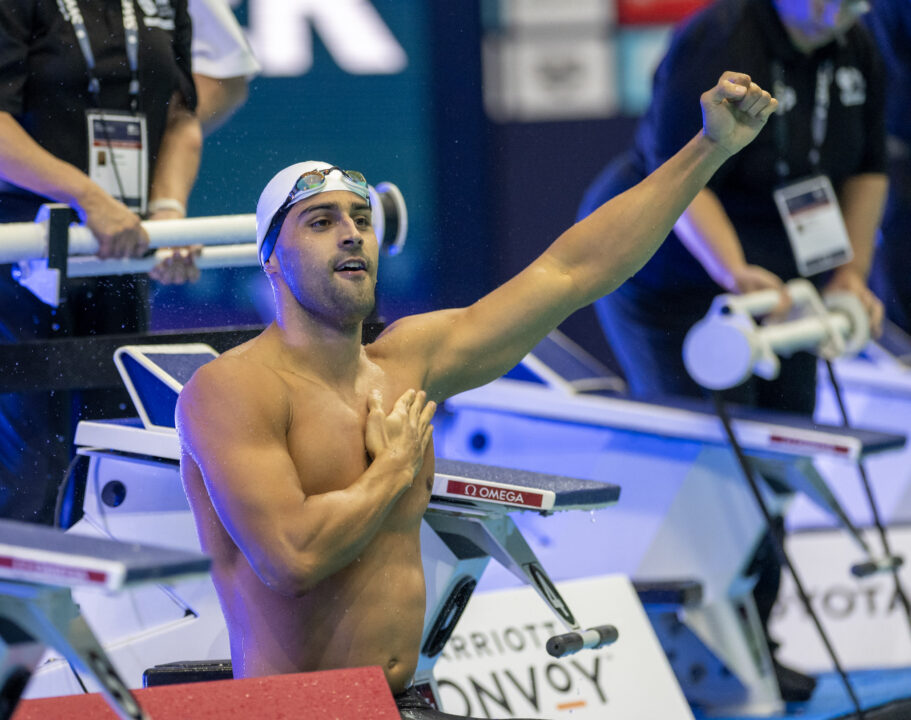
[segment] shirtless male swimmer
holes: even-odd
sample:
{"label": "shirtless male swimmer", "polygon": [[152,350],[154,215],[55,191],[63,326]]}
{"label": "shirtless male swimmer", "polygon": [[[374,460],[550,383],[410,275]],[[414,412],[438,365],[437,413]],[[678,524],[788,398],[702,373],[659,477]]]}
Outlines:
{"label": "shirtless male swimmer", "polygon": [[361,344],[362,323],[372,310],[379,253],[363,176],[317,162],[300,163],[280,171],[265,188],[257,205],[257,235],[263,267],[273,286],[277,318],[262,334],[203,366],[183,389],[178,405],[182,476],[204,551],[213,558],[212,575],[228,627],[235,678],[373,665],[382,666],[404,718],[451,718],[420,704],[407,689],[416,667],[426,605],[419,533],[433,481],[434,461],[430,421],[438,401],[491,381],[508,371],[568,315],[616,288],[642,266],[667,235],[679,215],[724,161],[754,139],[778,104],[746,75],[728,72],[701,99],[704,129],[648,178],[569,229],[518,275],[471,306],[401,318],[367,346]]}

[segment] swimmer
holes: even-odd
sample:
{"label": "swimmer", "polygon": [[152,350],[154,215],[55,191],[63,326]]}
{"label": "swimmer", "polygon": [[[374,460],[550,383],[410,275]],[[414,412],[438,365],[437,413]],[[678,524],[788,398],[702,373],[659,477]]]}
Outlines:
{"label": "swimmer", "polygon": [[177,416],[182,452],[181,473],[203,548],[213,559],[213,579],[228,626],[235,678],[363,666],[381,666],[405,718],[450,718],[424,705],[408,687],[417,664],[425,610],[425,591],[420,544],[420,524],[431,494],[434,466],[431,420],[438,401],[491,381],[510,369],[567,316],[617,287],[646,261],[666,236],[679,215],[722,163],[755,138],[778,103],[745,75],[728,72],[701,99],[704,129],[654,174],[568,230],[516,277],[470,306],[401,318],[367,346],[361,344],[362,324],[374,308],[378,255],[366,179],[359,173],[318,162],[297,163],[279,172],[264,188],[257,205],[257,241],[263,268],[272,285],[277,319],[256,338],[229,351],[199,369],[180,394]]}

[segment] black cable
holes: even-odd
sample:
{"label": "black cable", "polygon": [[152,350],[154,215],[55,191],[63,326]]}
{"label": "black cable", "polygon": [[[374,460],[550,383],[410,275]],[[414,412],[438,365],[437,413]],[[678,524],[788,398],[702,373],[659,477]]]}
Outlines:
{"label": "black cable", "polygon": [[84,694],[88,694],[89,692],[84,682],[71,661],[67,660],[67,663],[81,688]]}
{"label": "black cable", "polygon": [[[121,201],[126,204],[127,198],[115,156],[112,142],[107,124],[107,119],[102,108],[100,98],[100,86],[96,85],[94,92],[90,83],[90,94],[93,103],[94,109],[98,111],[100,118],[100,125],[107,149]],[[137,169],[137,179],[140,186],[138,189],[141,197],[143,190],[141,183],[141,164]],[[132,109],[133,117],[137,116],[135,105]],[[147,147],[142,147],[145,153]]]}
{"label": "black cable", "polygon": [[[905,591],[899,575],[900,563],[895,562],[895,557],[892,552],[885,527],[882,522],[878,507],[863,460],[858,458],[856,464],[872,515],[873,520],[879,535],[884,554],[890,562],[890,569],[894,579],[895,591],[903,607],[910,630],[911,628],[911,605]],[[826,358],[825,363],[830,381],[839,409],[844,427],[850,429],[851,427],[846,407],[840,385],[837,380],[832,362]]]}
{"label": "black cable", "polygon": [[57,528],[61,528],[63,502],[65,501],[66,494],[70,486],[70,481],[79,462],[85,458],[80,455],[75,455],[66,469],[62,480],[58,488],[55,503],[53,518],[53,527]]}
{"label": "black cable", "polygon": [[[76,455],[71,460],[66,470],[63,478],[58,488],[55,505],[53,520],[53,525],[56,529],[61,527],[62,513],[62,508],[65,496],[70,486],[70,481],[74,474],[76,468],[83,456]],[[90,693],[84,682],[71,661],[66,659],[68,665],[84,694]]]}
{"label": "black cable", "polygon": [[[101,120],[100,124],[108,151],[113,172],[120,196],[121,201],[125,204],[127,199],[124,187],[114,154],[113,144],[108,130],[107,123],[104,112],[100,107],[96,97],[96,107],[100,114]],[[136,172],[140,174],[140,169]],[[143,189],[140,188],[140,194]]]}
{"label": "black cable", "polygon": [[[865,720],[865,715],[852,685],[838,658],[836,653],[813,607],[796,570],[786,551],[782,540],[773,533],[769,533],[780,563],[788,569],[793,579],[799,596],[806,611],[811,618],[855,709],[857,720]],[[748,460],[733,431],[732,424],[721,394],[715,390],[712,395],[716,411],[743,473],[748,482],[758,506],[765,520],[767,528],[772,528],[773,519],[763,497]]]}

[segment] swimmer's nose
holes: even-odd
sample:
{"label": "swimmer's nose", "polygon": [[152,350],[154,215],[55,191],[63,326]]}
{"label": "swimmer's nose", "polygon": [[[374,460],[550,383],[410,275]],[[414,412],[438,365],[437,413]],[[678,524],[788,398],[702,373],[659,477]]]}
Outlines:
{"label": "swimmer's nose", "polygon": [[339,243],[342,247],[358,246],[362,246],[364,241],[360,230],[352,217],[346,217],[341,224],[342,230]]}

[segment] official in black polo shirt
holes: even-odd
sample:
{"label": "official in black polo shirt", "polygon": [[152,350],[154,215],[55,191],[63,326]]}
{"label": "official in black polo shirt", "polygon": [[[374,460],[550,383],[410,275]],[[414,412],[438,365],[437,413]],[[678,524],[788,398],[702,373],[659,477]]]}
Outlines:
{"label": "official in black polo shirt", "polygon": [[[699,126],[700,118],[684,101],[724,67],[739,67],[779,100],[779,111],[757,141],[725,164],[692,203],[666,241],[645,266],[614,293],[596,302],[596,310],[612,349],[636,397],[699,396],[704,392],[689,378],[682,361],[682,343],[688,329],[706,313],[713,297],[724,292],[743,293],[769,288],[781,289],[783,282],[805,274],[822,290],[852,290],[866,306],[874,328],[881,327],[883,306],[867,287],[874,237],[886,195],[882,68],[870,36],[856,21],[865,6],[850,0],[719,0],[688,20],[677,30],[655,76],[652,102],[638,129],[634,149],[614,161],[590,187],[580,209],[581,217],[637,182],[679,148]],[[814,256],[789,235],[775,201],[776,189],[786,193],[805,180],[821,193],[829,185],[837,196],[845,228],[837,254]],[[782,361],[779,379],[771,382],[756,378],[729,392],[730,400],[749,405],[812,415],[816,392],[816,358],[803,352]],[[761,575],[755,598],[761,615],[766,622],[778,590],[780,571],[768,541],[760,550],[752,570]],[[785,699],[805,699],[813,684],[777,666]]]}
{"label": "official in black polo shirt", "polygon": [[871,285],[884,303],[888,318],[911,335],[911,3],[906,0],[874,0],[871,12],[863,18],[875,37],[886,68],[886,80],[889,90],[886,100],[886,116],[889,183],[889,193],[871,275]]}
{"label": "official in black polo shirt", "polygon": [[[155,219],[182,217],[198,166],[201,142],[190,63],[191,28],[185,0],[4,0],[0,5],[0,222],[33,221],[40,204],[51,201],[70,204],[99,240],[101,256],[140,255],[149,241],[139,222],[140,214]],[[73,411],[102,416],[130,414],[125,396],[83,396],[75,409],[67,393],[0,394],[0,516],[47,522],[71,451]],[[146,279],[129,276],[68,281],[63,304],[55,311],[13,281],[10,265],[0,266],[0,343],[66,336],[143,331],[147,321]]]}

